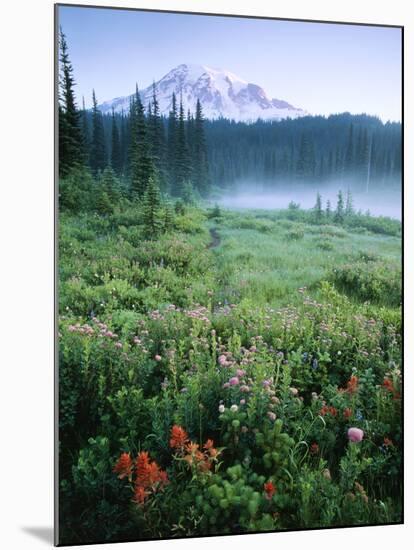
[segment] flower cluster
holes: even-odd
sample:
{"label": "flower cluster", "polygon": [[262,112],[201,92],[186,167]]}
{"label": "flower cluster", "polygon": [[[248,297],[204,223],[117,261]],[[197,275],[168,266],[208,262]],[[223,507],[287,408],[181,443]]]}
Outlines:
{"label": "flower cluster", "polygon": [[200,472],[206,472],[211,470],[213,463],[217,461],[220,451],[214,447],[214,442],[210,438],[206,441],[201,450],[199,444],[195,443],[190,440],[186,431],[181,426],[175,425],[171,428],[170,447],[175,450],[178,457],[186,462],[190,467],[194,467]]}
{"label": "flower cluster", "polygon": [[347,383],[346,389],[345,391],[351,395],[355,394],[358,390],[358,383],[359,381],[357,376],[353,375],[352,375]]}
{"label": "flower cluster", "polygon": [[206,323],[210,323],[210,320],[208,316],[209,312],[207,308],[203,306],[198,305],[198,306],[191,310],[186,310],[184,311],[185,315],[193,319],[197,319],[202,321]]}
{"label": "flower cluster", "polygon": [[399,393],[395,387],[393,382],[390,378],[386,377],[385,377],[382,384],[382,388],[392,394],[394,399],[398,399],[400,398],[400,394]]}
{"label": "flower cluster", "polygon": [[114,473],[118,474],[119,479],[128,478],[129,483],[133,482],[134,475],[135,473],[134,488],[134,496],[133,501],[138,505],[142,506],[150,495],[154,494],[168,483],[168,477],[166,471],[162,470],[155,461],[150,460],[148,452],[142,450],[138,455],[134,461],[128,453],[122,453],[113,469]]}
{"label": "flower cluster", "polygon": [[320,415],[323,416],[330,414],[332,417],[336,417],[337,415],[337,410],[335,407],[331,406],[324,405],[319,412]]}

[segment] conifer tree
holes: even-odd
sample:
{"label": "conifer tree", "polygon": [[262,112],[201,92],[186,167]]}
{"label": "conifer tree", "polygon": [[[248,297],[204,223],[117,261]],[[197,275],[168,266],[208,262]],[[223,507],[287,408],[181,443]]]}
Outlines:
{"label": "conifer tree", "polygon": [[322,179],[325,177],[325,164],[324,157],[322,154],[320,158],[319,169],[319,178]]}
{"label": "conifer tree", "polygon": [[73,68],[69,58],[67,43],[66,38],[60,27],[59,40],[60,55],[59,60],[59,108],[58,112],[59,116],[59,171],[61,175],[65,175],[69,173],[72,168],[84,164],[84,154],[80,115],[75,102]]}
{"label": "conifer tree", "polygon": [[111,214],[113,211],[113,206],[110,199],[108,195],[105,190],[99,190],[101,191],[97,194],[96,201],[96,209],[99,214],[104,215]]}
{"label": "conifer tree", "polygon": [[92,98],[93,102],[92,117],[92,138],[90,160],[90,165],[94,174],[96,174],[100,171],[104,170],[107,164],[107,159],[105,138],[102,114],[97,107],[97,101],[94,89],[93,91]]}
{"label": "conifer tree", "polygon": [[300,145],[299,150],[299,155],[297,163],[297,174],[300,179],[306,178],[313,177],[315,172],[315,157],[313,140],[304,133],[303,133],[301,137]]}
{"label": "conifer tree", "polygon": [[163,228],[164,232],[171,232],[174,226],[174,213],[170,203],[168,201],[165,205],[164,215]]}
{"label": "conifer tree", "polygon": [[147,238],[155,238],[160,232],[162,225],[162,221],[160,215],[161,202],[159,188],[154,176],[150,176],[145,193],[143,203],[143,213],[144,233]]}
{"label": "conifer tree", "polygon": [[89,163],[90,155],[91,140],[89,124],[87,112],[86,110],[84,96],[82,99],[82,135],[84,155],[85,162],[88,166]]}
{"label": "conifer tree", "polygon": [[326,212],[326,216],[328,219],[331,218],[332,211],[331,207],[331,203],[330,200],[327,200],[325,214]]}
{"label": "conifer tree", "polygon": [[353,124],[351,123],[348,136],[348,140],[346,150],[344,162],[344,167],[345,173],[349,176],[353,172],[354,168],[354,149]]}
{"label": "conifer tree", "polygon": [[314,211],[315,217],[316,222],[319,223],[321,222],[323,216],[322,205],[322,199],[320,194],[318,191],[316,198],[316,203],[314,207]]}
{"label": "conifer tree", "polygon": [[335,160],[335,174],[338,176],[342,176],[343,174],[344,165],[343,161],[343,157],[341,153],[341,149],[338,145],[336,149]]}
{"label": "conifer tree", "polygon": [[204,130],[204,120],[200,101],[197,98],[196,109],[196,113],[192,135],[193,151],[193,181],[195,189],[197,189],[201,196],[206,196],[208,192],[209,177],[206,144]]}
{"label": "conifer tree", "polygon": [[174,92],[172,98],[172,104],[168,119],[168,140],[167,144],[168,152],[167,156],[168,162],[169,183],[170,191],[173,195],[175,192],[177,180],[177,161],[176,157],[177,143],[177,110],[176,97]]}
{"label": "conifer tree", "polygon": [[355,153],[355,171],[358,176],[363,179],[366,177],[367,170],[369,158],[369,144],[367,128],[361,128],[358,135],[357,143]]}
{"label": "conifer tree", "polygon": [[120,198],[120,184],[115,172],[111,166],[107,166],[104,170],[101,177],[100,182],[100,186],[102,190],[106,193],[112,204],[114,204],[118,202]]}
{"label": "conifer tree", "polygon": [[344,217],[344,207],[343,194],[341,190],[339,190],[337,197],[337,204],[334,219],[335,222],[340,224],[343,223]]}
{"label": "conifer tree", "polygon": [[353,205],[353,200],[351,192],[349,188],[347,190],[345,208],[345,215],[348,216],[352,214],[353,214],[354,210]]}
{"label": "conifer tree", "polygon": [[326,174],[327,172],[328,177],[331,177],[333,174],[334,170],[333,163],[334,165],[333,152],[331,148],[329,151],[327,165]]}
{"label": "conifer tree", "polygon": [[131,102],[130,125],[130,159],[131,181],[131,193],[133,198],[142,198],[144,195],[149,182],[154,173],[154,167],[150,153],[148,138],[147,125],[144,110],[137,86],[135,96]]}
{"label": "conifer tree", "polygon": [[164,131],[164,126],[160,115],[160,111],[155,82],[153,82],[152,101],[151,108],[148,115],[149,122],[149,129],[151,148],[151,153],[157,174],[161,189],[166,191],[167,184],[165,160],[166,152],[166,147]]}
{"label": "conifer tree", "polygon": [[111,153],[111,165],[116,174],[120,175],[122,172],[122,158],[120,138],[118,126],[113,108],[112,110],[112,129],[111,136],[112,140]]}
{"label": "conifer tree", "polygon": [[122,173],[126,175],[129,162],[129,154],[130,132],[130,118],[126,116],[122,108],[121,116],[120,127],[121,156],[122,160]]}
{"label": "conifer tree", "polygon": [[189,182],[190,171],[188,151],[185,128],[185,118],[182,100],[181,97],[180,104],[178,122],[176,136],[176,151],[175,155],[176,159],[176,184],[173,192],[175,196],[183,196],[184,189]]}

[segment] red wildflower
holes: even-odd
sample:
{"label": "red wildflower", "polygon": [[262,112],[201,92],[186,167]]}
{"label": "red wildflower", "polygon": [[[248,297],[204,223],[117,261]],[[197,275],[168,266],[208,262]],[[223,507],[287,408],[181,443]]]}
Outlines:
{"label": "red wildflower", "polygon": [[396,393],[396,389],[395,388],[392,380],[386,377],[384,380],[382,385],[384,389],[394,394]]}
{"label": "red wildflower", "polygon": [[348,407],[344,409],[343,414],[343,415],[345,419],[349,419],[352,415],[352,409]]}
{"label": "red wildflower", "polygon": [[131,481],[132,477],[133,467],[133,461],[131,458],[129,453],[123,452],[118,460],[113,469],[114,472],[118,474],[119,479],[122,479],[126,477]]}
{"label": "red wildflower", "polygon": [[266,498],[267,500],[271,500],[273,496],[276,492],[276,489],[272,481],[269,481],[264,484],[265,499]]}
{"label": "red wildflower", "polygon": [[147,486],[149,482],[149,478],[150,462],[148,452],[142,450],[138,455],[136,461],[136,467],[137,483],[143,486]]}
{"label": "red wildflower", "polygon": [[148,495],[148,493],[143,486],[137,485],[135,486],[134,499],[133,499],[137,504],[141,505],[144,504],[145,500]]}
{"label": "red wildflower", "polygon": [[[156,462],[150,460],[148,452],[142,450],[138,455],[135,461],[135,479],[134,496],[133,501],[140,505],[144,504],[147,497],[163,486],[168,483],[168,477],[166,472],[160,469]],[[114,472],[120,474],[117,476],[121,479],[127,476],[129,481],[132,481],[134,462],[128,453],[123,453],[114,468]]]}
{"label": "red wildflower", "polygon": [[319,414],[322,416],[329,414],[334,417],[337,416],[337,410],[336,408],[332,406],[328,406],[324,405],[321,409]]}
{"label": "red wildflower", "polygon": [[317,455],[319,452],[319,445],[315,442],[311,444],[310,449],[310,453],[313,455]]}
{"label": "red wildflower", "polygon": [[209,439],[208,439],[204,445],[203,447],[208,454],[211,459],[213,459],[217,457],[219,453],[219,452],[215,447],[214,449],[214,444],[213,440]]}
{"label": "red wildflower", "polygon": [[354,375],[352,375],[347,383],[346,390],[346,391],[352,395],[353,394],[357,392],[358,388],[358,377]]}
{"label": "red wildflower", "polygon": [[171,430],[170,447],[177,450],[183,450],[185,446],[188,442],[188,435],[186,431],[181,427],[177,425],[174,425]]}
{"label": "red wildflower", "polygon": [[393,381],[390,379],[386,377],[385,376],[382,386],[386,391],[388,391],[393,394],[393,396],[394,400],[399,399],[400,399],[400,395],[399,393],[394,386]]}

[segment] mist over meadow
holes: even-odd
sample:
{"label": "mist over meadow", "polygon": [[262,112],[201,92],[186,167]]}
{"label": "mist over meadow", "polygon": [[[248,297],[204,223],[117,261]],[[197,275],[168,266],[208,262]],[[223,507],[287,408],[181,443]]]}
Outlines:
{"label": "mist over meadow", "polygon": [[326,182],[310,182],[305,184],[293,183],[289,181],[276,183],[270,187],[268,184],[251,180],[242,180],[233,184],[229,190],[224,192],[217,202],[222,207],[236,210],[251,209],[286,209],[292,201],[304,209],[310,209],[315,206],[317,192],[321,195],[323,209],[329,200],[331,208],[335,208],[338,193],[341,189],[345,196],[349,188],[352,195],[353,206],[356,212],[369,213],[374,216],[383,216],[401,220],[402,216],[401,201],[401,189],[399,181],[390,186],[382,186],[375,181],[371,182],[369,189],[364,188],[358,181],[345,183],[339,178]]}

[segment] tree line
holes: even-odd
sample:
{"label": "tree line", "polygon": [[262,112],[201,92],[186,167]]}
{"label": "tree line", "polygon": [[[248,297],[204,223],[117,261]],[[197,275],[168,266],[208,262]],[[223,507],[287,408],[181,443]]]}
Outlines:
{"label": "tree line", "polygon": [[349,179],[363,186],[400,183],[402,158],[401,137],[401,127],[400,123],[383,122],[378,118],[366,115],[352,115],[347,112],[327,117],[313,116],[277,121],[267,121],[259,120],[252,124],[248,124],[226,120],[206,121],[206,136],[212,181],[219,187],[243,180],[259,181],[271,186],[281,183],[298,182],[311,183],[317,181],[343,180],[345,185]]}

